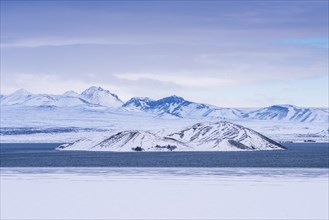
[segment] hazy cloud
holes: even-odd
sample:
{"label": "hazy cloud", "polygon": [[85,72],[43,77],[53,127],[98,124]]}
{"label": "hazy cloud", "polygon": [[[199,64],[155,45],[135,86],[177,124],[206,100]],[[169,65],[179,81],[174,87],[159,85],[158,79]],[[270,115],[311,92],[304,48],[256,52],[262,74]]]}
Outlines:
{"label": "hazy cloud", "polygon": [[[9,93],[21,87],[36,92],[62,93],[73,88],[79,92],[92,85],[100,85],[116,93],[125,100],[133,96],[149,96],[154,99],[174,94],[183,96],[192,100],[224,106],[258,106],[275,102],[288,102],[299,105],[323,106],[328,104],[325,94],[329,87],[324,83],[328,76],[328,1],[252,1],[244,3],[233,1],[186,2],[182,1],[132,2],[103,1],[91,2],[60,1],[42,2],[5,1],[1,3],[1,93]],[[317,89],[302,93],[313,88]]]}

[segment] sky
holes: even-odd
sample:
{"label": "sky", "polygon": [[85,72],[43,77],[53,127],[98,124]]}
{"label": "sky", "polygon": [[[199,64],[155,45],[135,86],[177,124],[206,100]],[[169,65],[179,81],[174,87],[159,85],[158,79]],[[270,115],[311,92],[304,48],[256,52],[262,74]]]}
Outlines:
{"label": "sky", "polygon": [[306,0],[276,1],[254,1],[243,0],[227,1],[62,1],[1,1],[1,94],[9,94],[21,88],[37,93],[61,94],[69,90],[80,92],[91,86],[100,86],[116,94],[124,101],[136,96],[148,97],[156,99],[172,95],[181,96],[188,100],[225,107],[261,107],[276,104],[289,104],[308,107],[329,107],[328,86],[328,1]]}

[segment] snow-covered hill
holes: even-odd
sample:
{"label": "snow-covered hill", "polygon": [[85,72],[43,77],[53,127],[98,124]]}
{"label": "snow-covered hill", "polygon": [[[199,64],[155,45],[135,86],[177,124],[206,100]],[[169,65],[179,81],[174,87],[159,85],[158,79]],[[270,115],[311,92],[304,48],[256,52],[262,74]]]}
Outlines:
{"label": "snow-covered hill", "polygon": [[58,149],[61,150],[79,150],[102,151],[227,151],[250,150],[280,150],[285,148],[281,145],[257,132],[239,125],[224,121],[213,123],[198,123],[183,129],[169,133],[165,130],[158,132],[150,131],[130,130],[119,132],[103,140],[81,139],[73,143],[61,145]]}
{"label": "snow-covered hill", "polygon": [[198,123],[190,127],[188,127],[178,132],[170,134],[168,136],[184,143],[193,145],[200,150],[233,149],[235,148],[239,149],[254,150],[262,150],[279,149],[283,147],[279,144],[255,131],[237,124],[224,121],[219,122],[215,123],[207,122],[209,123]]}

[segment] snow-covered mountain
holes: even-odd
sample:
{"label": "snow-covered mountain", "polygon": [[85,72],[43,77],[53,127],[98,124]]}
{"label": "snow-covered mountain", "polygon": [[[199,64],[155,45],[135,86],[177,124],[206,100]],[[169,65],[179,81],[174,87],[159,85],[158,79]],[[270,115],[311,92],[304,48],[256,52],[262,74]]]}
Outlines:
{"label": "snow-covered mountain", "polygon": [[170,115],[175,116],[181,118],[190,117],[194,118],[203,117],[215,117],[223,119],[237,118],[241,116],[243,112],[237,109],[231,108],[220,108],[215,106],[188,101],[181,97],[175,96],[170,96],[157,100],[153,100],[148,98],[142,97],[144,98],[135,97],[126,102],[122,107],[129,111],[134,111],[151,112],[156,114],[160,116]]}
{"label": "snow-covered mountain", "polygon": [[249,150],[280,150],[285,149],[283,146],[253,130],[247,128],[236,124],[224,121],[213,123],[198,123],[183,129],[173,132],[168,133],[164,130],[158,132],[150,131],[130,130],[119,132],[103,140],[81,139],[73,143],[61,145],[58,149],[61,150],[79,150],[102,151],[226,151]]}
{"label": "snow-covered mountain", "polygon": [[80,97],[88,102],[92,104],[109,107],[118,107],[122,106],[123,103],[116,94],[112,93],[108,90],[102,89],[104,88],[98,87],[93,86],[82,92]]}
{"label": "snow-covered mountain", "polygon": [[117,95],[100,87],[92,86],[79,94],[73,91],[68,91],[61,95],[38,94],[34,94],[22,89],[15,92],[9,95],[2,96],[0,102],[2,106],[30,106],[75,107],[104,107],[118,110],[118,114],[121,111],[130,112],[137,112],[141,113],[145,112],[153,114],[158,117],[201,119],[206,118],[219,120],[228,120],[237,122],[254,121],[265,121],[301,123],[320,123],[324,124],[329,123],[329,113],[328,109],[320,108],[306,108],[289,105],[275,105],[258,109],[247,109],[223,108],[211,105],[193,102],[177,96],[171,96],[156,100],[145,97],[135,97],[124,103],[120,99]]}
{"label": "snow-covered mountain", "polygon": [[1,105],[6,106],[47,106],[64,107],[87,106],[99,106],[112,107],[116,108],[121,106],[123,103],[116,94],[111,93],[107,90],[105,90],[100,87],[91,87],[80,94],[73,91],[66,92],[62,95],[36,94],[34,94],[25,90],[21,89],[9,95],[1,97]]}
{"label": "snow-covered mountain", "polygon": [[275,105],[263,108],[262,108],[255,111],[251,111],[241,116],[244,118],[262,120],[277,120],[297,122],[329,122],[329,116],[328,112],[322,109],[314,108],[303,108],[291,105]]}

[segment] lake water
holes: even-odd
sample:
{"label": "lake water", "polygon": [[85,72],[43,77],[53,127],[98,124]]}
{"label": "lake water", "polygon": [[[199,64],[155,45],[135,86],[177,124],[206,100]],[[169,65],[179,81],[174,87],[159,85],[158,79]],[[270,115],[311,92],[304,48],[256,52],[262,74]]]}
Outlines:
{"label": "lake water", "polygon": [[295,143],[283,144],[289,149],[282,151],[273,151],[219,152],[96,152],[74,151],[58,151],[54,149],[61,144],[47,143],[14,143],[8,144],[0,143],[0,150],[1,167],[284,167],[317,168],[329,168],[329,143]]}

